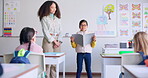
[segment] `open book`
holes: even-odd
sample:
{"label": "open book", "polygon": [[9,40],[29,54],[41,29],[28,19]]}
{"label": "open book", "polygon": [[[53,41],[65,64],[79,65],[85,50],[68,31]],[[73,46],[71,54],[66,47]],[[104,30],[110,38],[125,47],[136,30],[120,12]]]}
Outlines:
{"label": "open book", "polygon": [[92,41],[92,37],[96,34],[92,33],[88,33],[90,34],[83,34],[85,35],[79,34],[72,34],[72,37],[74,37],[74,41],[78,44],[84,47],[86,45],[91,43]]}

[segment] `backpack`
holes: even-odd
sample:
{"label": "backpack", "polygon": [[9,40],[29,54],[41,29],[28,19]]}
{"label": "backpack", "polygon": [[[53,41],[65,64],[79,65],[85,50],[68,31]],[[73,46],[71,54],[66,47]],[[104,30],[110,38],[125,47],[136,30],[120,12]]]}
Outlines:
{"label": "backpack", "polygon": [[2,75],[4,71],[3,72],[3,68],[0,62],[0,77]]}
{"label": "backpack", "polygon": [[30,64],[30,62],[28,58],[27,58],[30,53],[30,51],[26,51],[23,49],[19,50],[21,51],[16,51],[14,52],[14,56],[11,60],[10,63],[15,63],[26,64]]}

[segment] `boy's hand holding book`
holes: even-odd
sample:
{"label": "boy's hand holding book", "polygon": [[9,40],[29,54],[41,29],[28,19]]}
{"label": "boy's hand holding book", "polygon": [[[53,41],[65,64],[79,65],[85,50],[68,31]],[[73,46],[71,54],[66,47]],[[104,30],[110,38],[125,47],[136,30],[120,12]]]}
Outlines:
{"label": "boy's hand holding book", "polygon": [[73,41],[74,43],[74,37],[70,37],[72,43]]}
{"label": "boy's hand holding book", "polygon": [[96,37],[95,35],[92,37],[92,41],[96,41]]}

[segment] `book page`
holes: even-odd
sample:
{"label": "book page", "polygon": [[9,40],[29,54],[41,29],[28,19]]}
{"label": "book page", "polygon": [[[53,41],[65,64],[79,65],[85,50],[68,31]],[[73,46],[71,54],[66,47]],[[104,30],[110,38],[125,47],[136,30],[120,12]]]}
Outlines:
{"label": "book page", "polygon": [[84,46],[86,46],[86,45],[91,43],[92,41],[92,37],[96,34],[92,33],[87,34],[83,35],[85,36],[84,39],[85,37],[84,41],[85,39],[84,43]]}
{"label": "book page", "polygon": [[84,47],[85,46],[88,44],[90,44],[92,40],[92,38],[94,35],[94,33],[90,33],[88,34],[83,34],[85,35],[79,34],[72,34],[72,37],[74,37],[74,41],[78,44]]}
{"label": "book page", "polygon": [[74,37],[74,41],[78,44],[82,46],[83,46],[83,35],[79,34],[72,34],[72,37]]}

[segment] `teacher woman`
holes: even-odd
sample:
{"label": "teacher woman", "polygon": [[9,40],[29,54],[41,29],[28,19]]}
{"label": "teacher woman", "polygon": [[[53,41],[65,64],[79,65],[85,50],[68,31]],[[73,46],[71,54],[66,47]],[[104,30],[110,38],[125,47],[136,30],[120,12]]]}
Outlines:
{"label": "teacher woman", "polygon": [[[61,22],[60,20],[61,16],[58,4],[54,1],[47,1],[43,3],[39,9],[38,14],[42,27],[42,29],[44,36],[42,44],[43,52],[60,52],[61,44],[62,43],[61,38],[62,40],[61,31]],[[54,65],[49,65],[47,66],[46,64],[46,78],[56,78],[56,66]]]}

